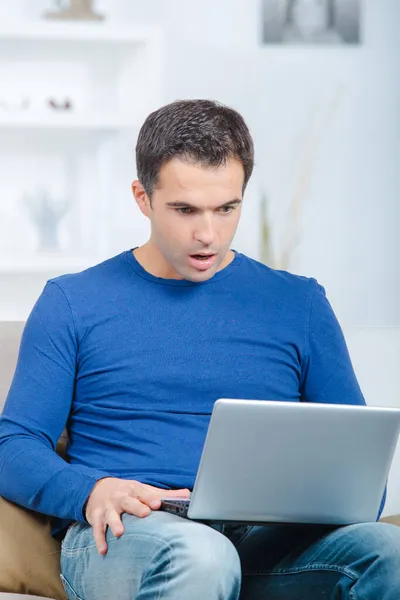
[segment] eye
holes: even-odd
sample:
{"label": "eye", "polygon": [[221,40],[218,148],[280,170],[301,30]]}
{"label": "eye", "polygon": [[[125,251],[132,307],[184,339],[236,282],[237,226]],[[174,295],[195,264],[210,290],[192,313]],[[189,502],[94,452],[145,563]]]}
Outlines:
{"label": "eye", "polygon": [[[176,211],[180,214],[186,215],[189,214],[193,214],[194,210],[193,208],[189,207],[184,207],[180,208],[177,208]],[[232,207],[226,206],[219,209],[218,210],[223,214],[230,214],[234,209],[235,211],[235,207]]]}

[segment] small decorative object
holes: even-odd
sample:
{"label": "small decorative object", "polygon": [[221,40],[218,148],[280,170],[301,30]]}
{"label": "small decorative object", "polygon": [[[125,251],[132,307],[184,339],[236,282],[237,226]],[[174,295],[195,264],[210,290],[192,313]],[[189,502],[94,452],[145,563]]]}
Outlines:
{"label": "small decorative object", "polygon": [[54,13],[54,11],[48,12],[44,15],[46,19],[77,20],[86,20],[99,21],[104,19],[104,16],[94,12],[92,6],[92,0],[56,0],[56,6],[60,9]]}
{"label": "small decorative object", "polygon": [[358,44],[360,40],[360,0],[262,0],[263,38],[263,44],[322,44],[326,45],[333,44]]}
{"label": "small decorative object", "polygon": [[273,268],[274,268],[274,261],[272,251],[271,228],[268,215],[268,200],[266,194],[263,192],[261,196],[260,209],[260,223],[261,227],[260,238],[260,261],[265,264]]}
{"label": "small decorative object", "polygon": [[39,249],[42,251],[56,251],[60,250],[59,241],[59,226],[69,207],[69,203],[65,200],[55,199],[44,189],[40,189],[36,194],[26,195],[22,198],[23,203],[28,209],[32,220],[36,227],[39,240]]}
{"label": "small decorative object", "polygon": [[59,111],[68,111],[72,110],[72,102],[68,99],[67,99],[63,102],[58,102],[52,98],[47,101],[48,106],[53,109]]}

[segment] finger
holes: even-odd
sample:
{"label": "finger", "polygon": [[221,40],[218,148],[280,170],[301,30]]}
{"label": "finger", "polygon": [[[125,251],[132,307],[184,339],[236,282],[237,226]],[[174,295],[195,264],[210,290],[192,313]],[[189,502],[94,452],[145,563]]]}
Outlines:
{"label": "finger", "polygon": [[92,525],[93,532],[93,536],[95,541],[96,547],[100,555],[105,555],[108,549],[105,535],[107,527],[106,523],[99,520],[99,521]]}
{"label": "finger", "polygon": [[106,513],[105,518],[106,522],[110,528],[115,537],[120,538],[124,532],[124,527],[121,518],[121,514],[116,511],[118,510],[113,509],[109,509]]}
{"label": "finger", "polygon": [[148,505],[141,502],[138,498],[134,498],[130,496],[126,496],[121,503],[123,511],[138,517],[143,518],[149,516],[151,511]]}
{"label": "finger", "polygon": [[153,510],[158,510],[161,506],[161,499],[167,497],[190,498],[190,490],[161,490],[156,488],[155,490],[149,493],[140,492],[137,497],[145,504],[149,506]]}
{"label": "finger", "polygon": [[160,508],[161,502],[160,497],[155,494],[154,491],[148,491],[144,488],[137,492],[135,497],[143,504],[147,506],[152,510],[156,510]]}
{"label": "finger", "polygon": [[156,494],[156,497],[161,498],[166,496],[183,497],[189,497],[191,493],[189,489],[185,488],[186,489],[168,490],[164,490],[144,483],[142,487],[147,488]]}
{"label": "finger", "polygon": [[157,500],[158,500],[158,496],[155,494],[156,488],[152,486],[135,482],[135,486],[131,486],[129,493],[129,497],[136,498],[142,503],[153,509],[154,508],[159,508]]}
{"label": "finger", "polygon": [[182,497],[185,498],[190,496],[190,490],[186,489],[179,489],[177,490],[168,490],[162,491],[161,497],[166,496],[178,497]]}

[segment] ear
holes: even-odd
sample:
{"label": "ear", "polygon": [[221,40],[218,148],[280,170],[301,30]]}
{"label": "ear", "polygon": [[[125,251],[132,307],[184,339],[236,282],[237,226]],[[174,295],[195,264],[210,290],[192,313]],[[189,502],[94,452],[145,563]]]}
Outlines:
{"label": "ear", "polygon": [[137,180],[136,180],[131,183],[132,192],[137,204],[141,211],[146,217],[150,218],[151,207],[150,204],[150,200],[144,189],[143,185]]}

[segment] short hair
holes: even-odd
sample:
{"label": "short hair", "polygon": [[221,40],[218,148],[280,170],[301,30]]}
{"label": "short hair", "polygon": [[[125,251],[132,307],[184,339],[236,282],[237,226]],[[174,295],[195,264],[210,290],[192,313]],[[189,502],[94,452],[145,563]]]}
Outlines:
{"label": "short hair", "polygon": [[166,105],[151,113],[146,119],[139,132],[136,148],[136,159],[137,175],[147,194],[151,198],[154,189],[157,185],[161,168],[164,164],[176,157],[190,163],[213,167],[221,166],[231,159],[237,159],[242,163],[244,171],[243,192],[251,176],[254,164],[254,144],[248,128],[242,116],[233,109],[213,100],[201,99],[178,100]]}

